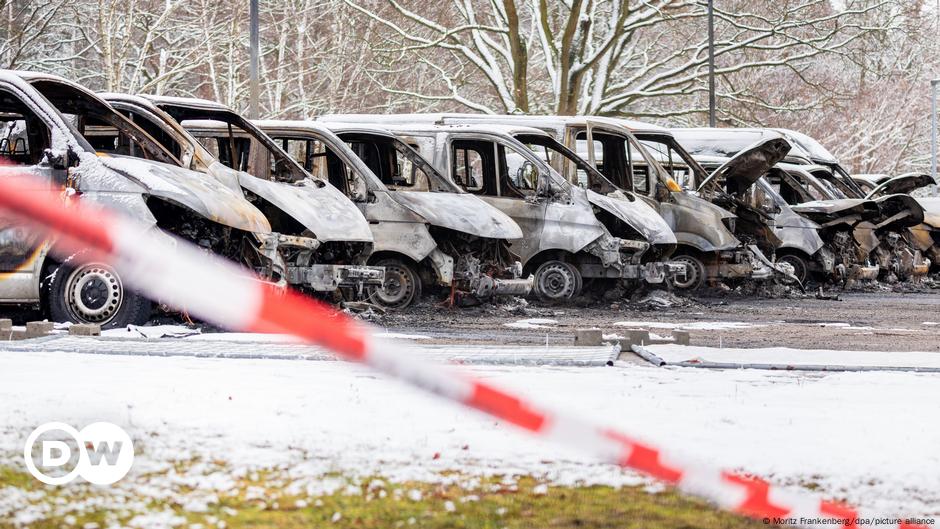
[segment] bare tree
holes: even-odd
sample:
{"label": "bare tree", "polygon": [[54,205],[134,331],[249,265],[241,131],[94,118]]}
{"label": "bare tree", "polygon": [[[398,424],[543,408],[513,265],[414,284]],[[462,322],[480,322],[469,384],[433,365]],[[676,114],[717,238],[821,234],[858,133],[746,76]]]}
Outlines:
{"label": "bare tree", "polygon": [[[454,0],[435,10],[408,8],[398,0],[345,0],[356,12],[385,28],[386,42],[376,45],[377,50],[402,61],[424,65],[439,76],[437,91],[421,93],[387,76],[381,78],[387,92],[407,93],[418,99],[453,102],[483,112],[549,112],[561,114],[625,114],[637,116],[678,116],[701,110],[696,98],[706,90],[704,79],[708,51],[704,27],[705,8],[703,0],[647,0],[636,4],[620,0],[572,0],[566,3],[543,0]],[[741,0],[720,3],[716,49],[719,78],[729,79],[743,71],[776,68],[791,70],[800,83],[799,71],[813,60],[842,52],[864,35],[896,28],[896,0],[879,0],[835,10],[828,0],[785,1],[772,4]],[[771,106],[754,94],[722,82],[722,97]],[[478,84],[465,82],[467,77],[485,80],[487,90],[480,91]],[[869,23],[874,13],[880,18],[876,24]]]}
{"label": "bare tree", "polygon": [[3,18],[0,28],[0,60],[3,68],[12,69],[20,67],[27,58],[47,43],[47,31],[62,7],[63,1],[44,2],[4,0],[0,0],[0,12]]}
{"label": "bare tree", "polygon": [[[702,125],[707,107],[706,78],[705,0],[446,0],[434,3],[418,0],[261,0],[261,111],[267,117],[303,118],[326,112],[441,111],[463,109],[492,112],[628,115],[665,123]],[[722,0],[717,3],[717,64],[720,123],[735,125],[771,125],[799,129],[818,138],[855,170],[894,172],[922,167],[927,163],[928,79],[940,76],[940,48],[934,0]],[[244,110],[248,92],[247,1],[237,0],[0,0],[0,66],[59,73],[95,89],[205,97]]]}

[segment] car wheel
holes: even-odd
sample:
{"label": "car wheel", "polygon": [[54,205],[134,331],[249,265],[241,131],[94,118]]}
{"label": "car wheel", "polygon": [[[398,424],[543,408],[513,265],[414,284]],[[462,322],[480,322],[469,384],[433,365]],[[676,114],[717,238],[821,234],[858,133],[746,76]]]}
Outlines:
{"label": "car wheel", "polygon": [[778,257],[776,262],[788,264],[793,268],[793,276],[799,280],[801,284],[805,284],[808,274],[808,264],[804,258],[795,254],[785,254]]}
{"label": "car wheel", "polygon": [[579,294],[583,283],[580,273],[574,265],[561,261],[554,260],[543,263],[535,272],[535,291],[539,299],[545,302],[561,302],[571,300]]}
{"label": "car wheel", "polygon": [[421,281],[419,276],[412,266],[397,259],[386,259],[375,262],[375,266],[381,266],[385,268],[385,279],[382,287],[372,289],[369,299],[374,303],[383,307],[399,309],[408,307],[420,297],[421,289]]}
{"label": "car wheel", "polygon": [[706,278],[706,272],[704,264],[697,257],[690,255],[679,255],[670,260],[685,265],[686,273],[684,279],[673,279],[672,283],[674,287],[681,290],[694,291],[699,289],[704,285]]}
{"label": "car wheel", "polygon": [[51,318],[55,321],[64,322],[97,324],[104,328],[120,328],[131,324],[142,325],[149,320],[152,310],[152,304],[148,299],[126,288],[117,272],[111,266],[98,262],[73,265],[67,263],[59,266],[54,272],[46,290],[48,307]]}

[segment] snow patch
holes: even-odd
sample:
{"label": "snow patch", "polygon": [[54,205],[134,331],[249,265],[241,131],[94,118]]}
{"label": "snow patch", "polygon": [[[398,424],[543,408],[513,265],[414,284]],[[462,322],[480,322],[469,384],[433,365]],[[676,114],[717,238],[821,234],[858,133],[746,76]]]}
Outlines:
{"label": "snow patch", "polygon": [[176,338],[187,337],[201,334],[201,330],[178,325],[168,325],[146,326],[129,325],[125,328],[102,330],[101,336],[109,337],[130,338],[143,338],[152,339],[169,337]]}
{"label": "snow patch", "polygon": [[845,367],[940,368],[940,353],[932,352],[902,352],[796,349],[784,347],[756,348],[752,349],[730,348],[719,348],[662,344],[645,347],[668,363],[691,362],[699,363],[703,362],[745,364],[770,364],[784,366],[817,366],[821,365]]}
{"label": "snow patch", "polygon": [[503,324],[504,326],[512,328],[523,329],[542,329],[551,328],[557,325],[558,321],[553,319],[539,318],[528,318],[530,319],[525,319]]}
{"label": "snow patch", "polygon": [[[94,494],[102,500],[146,494],[157,499],[167,497],[172,483],[185,484],[203,499],[232,487],[232,480],[272,468],[283,469],[293,486],[311,496],[326,490],[343,490],[349,483],[335,474],[399,483],[411,480],[443,483],[457,472],[466,480],[476,476],[535,476],[553,486],[574,484],[643,485],[647,480],[481,416],[347,362],[85,355],[39,351],[28,354],[0,351],[0,465],[20,465],[23,439],[38,424],[54,420],[80,426],[102,419],[125,427],[140,449],[128,478]],[[468,372],[552,407],[569,409],[590,420],[636,435],[659,447],[678,449],[730,469],[742,469],[792,488],[812,483],[820,493],[878,511],[940,515],[940,427],[935,419],[940,392],[937,375],[910,373],[861,373],[807,374],[779,371],[662,368],[626,365],[621,367],[472,366]],[[0,517],[41,520],[46,513],[29,508],[28,492],[9,487],[0,490]],[[135,519],[131,526],[172,527],[180,519],[171,512],[156,511]],[[159,474],[172,469],[175,461],[224,462],[224,471],[208,463],[195,464],[169,477]],[[820,360],[820,352],[787,350],[775,353],[791,359],[799,353]],[[717,350],[681,348],[695,356],[709,357]],[[865,353],[840,351],[839,358],[863,358]],[[874,353],[898,361],[908,353]],[[652,346],[657,354],[667,355],[666,346]]]}

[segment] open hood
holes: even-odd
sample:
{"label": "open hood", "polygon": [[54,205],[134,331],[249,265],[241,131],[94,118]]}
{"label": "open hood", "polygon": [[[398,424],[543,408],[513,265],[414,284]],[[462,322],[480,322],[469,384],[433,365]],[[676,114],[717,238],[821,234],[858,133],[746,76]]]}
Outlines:
{"label": "open hood", "polygon": [[296,183],[275,182],[261,179],[240,171],[239,182],[245,189],[269,202],[299,222],[313,233],[316,239],[322,242],[336,241],[351,242],[373,242],[372,234],[367,221],[356,205],[337,189],[325,183],[307,178]]}
{"label": "open hood", "polygon": [[875,199],[881,213],[879,217],[871,222],[877,225],[879,230],[886,229],[896,230],[921,224],[925,217],[925,210],[916,199],[906,194],[893,194]]}
{"label": "open hood", "polygon": [[913,191],[920,188],[936,184],[936,183],[930,175],[923,173],[907,173],[889,179],[879,185],[865,197],[870,199],[893,194],[908,194]]}
{"label": "open hood", "polygon": [[214,222],[244,231],[256,233],[271,233],[271,227],[263,213],[246,200],[242,194],[234,191],[209,176],[172,165],[125,156],[106,155],[98,158],[102,165],[124,176],[143,188],[146,194],[160,198],[187,208]]}
{"label": "open hood", "polygon": [[792,146],[784,138],[777,137],[759,141],[741,151],[715,170],[699,187],[699,191],[724,178],[728,183],[728,190],[740,192],[746,190],[771,169],[775,164],[784,159]]}
{"label": "open hood", "polygon": [[791,207],[793,211],[806,216],[817,222],[824,223],[839,218],[858,214],[862,220],[874,219],[880,215],[880,209],[874,201],[862,199],[834,199],[805,202]]}
{"label": "open hood", "polygon": [[398,203],[425,219],[429,224],[485,238],[513,240],[522,238],[523,234],[520,228],[509,216],[475,196],[461,193],[392,191],[388,194]]}
{"label": "open hood", "polygon": [[635,197],[628,197],[625,193],[618,191],[606,196],[586,189],[587,199],[594,205],[617,217],[640,233],[651,244],[661,245],[666,244],[673,245],[677,243],[676,236],[659,213],[645,202]]}

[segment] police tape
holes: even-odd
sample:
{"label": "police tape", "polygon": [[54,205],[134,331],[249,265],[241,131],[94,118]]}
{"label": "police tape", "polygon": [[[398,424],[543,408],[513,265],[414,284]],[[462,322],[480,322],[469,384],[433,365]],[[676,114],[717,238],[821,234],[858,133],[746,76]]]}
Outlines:
{"label": "police tape", "polygon": [[[858,527],[866,520],[885,520],[884,516],[862,512],[840,503],[831,502],[814,493],[777,487],[758,477],[726,471],[685,454],[665,450],[609,428],[585,420],[572,413],[542,406],[476,379],[453,367],[431,363],[411,355],[406,346],[377,338],[367,326],[311,298],[258,280],[248,271],[184,241],[92,205],[48,191],[37,191],[37,181],[5,176],[0,179],[0,206],[54,236],[67,253],[81,248],[88,259],[100,259],[112,265],[135,290],[228,329],[264,333],[286,333],[329,348],[346,359],[360,362],[432,393],[489,414],[539,436],[579,450],[600,460],[643,473],[685,492],[709,500],[721,508],[770,523],[809,527]],[[897,523],[880,526],[911,529],[929,526],[893,518]]]}

